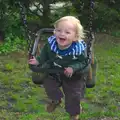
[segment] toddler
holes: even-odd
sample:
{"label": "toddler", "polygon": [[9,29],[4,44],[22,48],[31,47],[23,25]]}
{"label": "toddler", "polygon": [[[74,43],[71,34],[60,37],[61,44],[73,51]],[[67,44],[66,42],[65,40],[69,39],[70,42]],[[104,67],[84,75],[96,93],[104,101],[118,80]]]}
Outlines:
{"label": "toddler", "polygon": [[55,69],[63,68],[63,73],[59,74],[59,78],[57,73],[55,74],[50,74],[45,80],[44,78],[43,84],[47,95],[51,100],[51,101],[47,106],[46,108],[48,112],[53,112],[58,105],[60,105],[63,94],[58,84],[61,83],[61,86],[63,90],[65,97],[65,108],[66,112],[68,112],[70,116],[70,120],[80,120],[79,116],[80,114],[80,102],[84,95],[85,84],[84,73],[79,73],[79,74],[76,72],[80,71],[85,68],[88,64],[86,61],[87,56],[86,53],[86,45],[84,41],[82,40],[84,37],[84,31],[82,26],[80,22],[76,17],[72,16],[65,16],[56,21],[54,25],[55,29],[54,30],[54,35],[50,37],[49,37],[47,42],[42,49],[41,52],[40,56],[36,57],[35,59],[35,57],[29,60],[29,64],[36,65],[43,65],[47,60],[51,61],[51,63],[49,63],[49,67]]}

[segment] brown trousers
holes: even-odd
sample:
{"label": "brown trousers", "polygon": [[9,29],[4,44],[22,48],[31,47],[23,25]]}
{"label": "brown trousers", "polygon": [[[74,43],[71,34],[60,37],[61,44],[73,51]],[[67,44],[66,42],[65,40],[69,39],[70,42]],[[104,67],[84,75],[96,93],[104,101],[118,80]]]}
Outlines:
{"label": "brown trousers", "polygon": [[[65,97],[65,106],[66,112],[67,112],[71,115],[75,115],[80,114],[80,100],[84,97],[85,83],[84,75],[74,75],[70,78],[68,78],[64,75],[61,75],[60,78],[61,82],[62,80],[62,84],[61,86],[63,90]],[[52,76],[49,76],[48,78],[44,80],[44,84],[45,90],[48,96],[51,100],[60,100],[63,96],[63,94],[61,90],[60,89],[59,84],[59,80]]]}

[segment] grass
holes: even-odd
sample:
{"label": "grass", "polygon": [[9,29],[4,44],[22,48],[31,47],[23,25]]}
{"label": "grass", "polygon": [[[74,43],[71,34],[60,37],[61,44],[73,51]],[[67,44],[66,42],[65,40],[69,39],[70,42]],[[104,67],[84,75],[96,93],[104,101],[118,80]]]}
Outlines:
{"label": "grass", "polygon": [[[47,99],[44,89],[32,83],[30,75],[30,70],[28,69],[27,62],[27,58],[25,52],[20,52],[22,53],[12,53],[8,55],[1,55],[0,58],[0,102],[0,120],[68,120],[69,116],[68,115],[65,111],[63,107],[64,107],[64,104],[60,107],[56,109],[55,113],[50,114],[45,111],[45,106]],[[95,46],[95,54],[97,58],[98,64],[98,68],[96,85],[95,87],[91,89],[87,89],[85,97],[86,101],[82,101],[83,110],[84,110],[82,114],[80,115],[82,120],[119,120],[120,118],[120,84],[120,48],[120,44],[118,43],[106,42],[102,42],[100,43],[96,43]]]}

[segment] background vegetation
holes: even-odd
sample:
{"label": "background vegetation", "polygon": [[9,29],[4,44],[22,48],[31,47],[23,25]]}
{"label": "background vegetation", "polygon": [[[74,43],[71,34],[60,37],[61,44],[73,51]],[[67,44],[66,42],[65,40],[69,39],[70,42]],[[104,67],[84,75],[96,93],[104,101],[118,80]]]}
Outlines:
{"label": "background vegetation", "polygon": [[[68,120],[68,114],[64,110],[64,104],[56,110],[53,114],[49,114],[46,112],[44,107],[47,101],[44,89],[39,87],[32,83],[31,78],[31,72],[28,68],[27,59],[27,42],[24,36],[25,32],[21,21],[19,9],[18,4],[17,5],[18,0],[0,0],[0,43],[4,39],[4,43],[0,45],[0,120]],[[92,89],[87,89],[86,92],[85,101],[82,102],[83,109],[83,113],[81,115],[81,120],[90,120],[88,119],[97,120],[120,120],[120,80],[120,48],[120,6],[120,0],[95,0],[94,14],[93,25],[93,29],[95,33],[96,42],[95,43],[95,56],[97,57],[98,65],[97,79],[96,86]],[[52,27],[54,22],[59,18],[65,15],[74,15],[78,17],[81,21],[85,29],[88,29],[89,4],[88,0],[71,0],[56,0],[26,0],[28,1],[20,0],[25,5],[26,9],[28,28],[33,32],[35,32],[41,28],[46,27]]]}
{"label": "background vegetation", "polygon": [[[81,21],[85,29],[88,29],[89,15],[89,0],[66,0],[64,3],[64,0],[31,0],[23,1],[25,0],[20,0],[25,6],[26,8],[27,21],[28,27],[32,32],[36,32],[39,29],[45,27],[52,27],[54,22],[59,18],[65,15],[74,15],[78,17]],[[23,43],[22,40],[24,39],[23,36],[24,30],[22,26],[23,25],[20,18],[20,10],[18,4],[19,0],[4,0],[0,0],[0,36],[4,38],[7,42],[5,45],[5,50],[3,50],[3,46],[0,50],[1,52],[5,52],[10,51],[10,47],[13,43],[13,41],[15,45],[17,41],[21,42],[21,43],[23,47]],[[95,1],[94,10],[93,28],[94,32],[102,32],[110,34],[114,36],[119,37],[120,35],[120,8],[119,9],[120,1],[118,0],[93,0]],[[19,47],[13,48],[12,46],[11,49],[12,51],[18,49],[19,49]],[[12,43],[8,45],[8,42]]]}

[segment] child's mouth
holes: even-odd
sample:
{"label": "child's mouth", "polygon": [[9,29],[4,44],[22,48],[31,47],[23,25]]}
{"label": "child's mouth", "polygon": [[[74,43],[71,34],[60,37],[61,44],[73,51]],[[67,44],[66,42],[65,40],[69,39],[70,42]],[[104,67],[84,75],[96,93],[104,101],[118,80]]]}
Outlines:
{"label": "child's mouth", "polygon": [[60,41],[63,42],[65,41],[65,38],[59,38]]}

